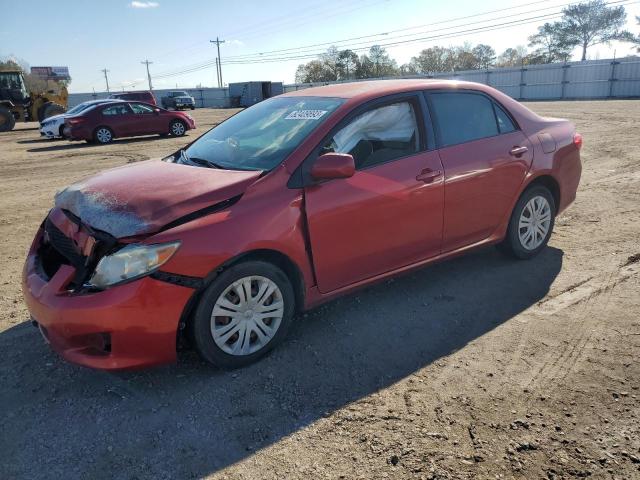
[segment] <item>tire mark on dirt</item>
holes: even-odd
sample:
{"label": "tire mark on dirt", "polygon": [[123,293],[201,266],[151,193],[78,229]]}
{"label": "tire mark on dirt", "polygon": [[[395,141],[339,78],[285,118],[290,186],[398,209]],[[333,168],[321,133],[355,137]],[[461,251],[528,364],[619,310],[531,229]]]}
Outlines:
{"label": "tire mark on dirt", "polygon": [[595,277],[585,282],[581,282],[563,293],[538,304],[536,313],[546,316],[558,314],[565,309],[579,304],[580,316],[583,320],[580,328],[575,329],[575,333],[565,340],[565,344],[570,347],[561,350],[561,354],[544,363],[531,378],[526,385],[527,389],[551,388],[560,383],[580,362],[585,350],[591,342],[593,337],[602,327],[600,314],[607,311],[613,291],[618,284],[633,276],[640,274],[640,264],[634,263],[609,271],[604,278]]}

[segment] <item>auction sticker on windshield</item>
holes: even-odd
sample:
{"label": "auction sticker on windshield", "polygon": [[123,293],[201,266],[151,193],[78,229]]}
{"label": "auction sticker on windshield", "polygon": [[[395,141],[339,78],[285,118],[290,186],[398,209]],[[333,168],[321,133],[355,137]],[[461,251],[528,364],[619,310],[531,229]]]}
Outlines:
{"label": "auction sticker on windshield", "polygon": [[285,119],[308,120],[316,120],[320,118],[328,112],[324,110],[296,110],[298,111],[293,111],[285,117]]}

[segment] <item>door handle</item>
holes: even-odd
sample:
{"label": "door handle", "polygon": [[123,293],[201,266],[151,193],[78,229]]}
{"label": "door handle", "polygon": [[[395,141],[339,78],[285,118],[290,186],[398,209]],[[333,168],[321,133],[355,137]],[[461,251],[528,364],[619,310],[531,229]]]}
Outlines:
{"label": "door handle", "polygon": [[443,175],[440,170],[433,170],[428,168],[421,171],[422,172],[416,176],[416,180],[421,181],[428,184],[433,182],[436,179]]}
{"label": "door handle", "polygon": [[523,155],[524,153],[528,152],[528,148],[525,146],[515,146],[510,150],[509,154],[515,157],[519,157]]}

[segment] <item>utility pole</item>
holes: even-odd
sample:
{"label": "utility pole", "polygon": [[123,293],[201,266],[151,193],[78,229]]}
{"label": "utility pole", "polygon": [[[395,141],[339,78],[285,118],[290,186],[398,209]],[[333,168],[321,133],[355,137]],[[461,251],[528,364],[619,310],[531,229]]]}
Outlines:
{"label": "utility pole", "polygon": [[104,73],[104,74],[106,85],[106,90],[108,94],[109,92],[109,86],[107,73],[110,71],[106,69],[106,68],[100,71]]}
{"label": "utility pole", "polygon": [[216,66],[216,71],[218,87],[220,87],[220,83],[219,68],[219,62],[217,56],[215,60]]}
{"label": "utility pole", "polygon": [[152,61],[151,63],[148,59],[140,63],[146,65],[147,74],[148,76],[148,80],[149,90],[151,91],[153,90],[152,86],[151,77],[149,71],[149,65],[154,63]]}
{"label": "utility pole", "polygon": [[217,47],[217,55],[218,53],[217,60],[217,65],[218,77],[219,87],[221,88],[223,87],[222,74],[221,62],[220,49],[220,44],[225,42],[224,40],[220,41],[218,37],[216,37],[216,40],[210,40],[210,43],[216,43]]}

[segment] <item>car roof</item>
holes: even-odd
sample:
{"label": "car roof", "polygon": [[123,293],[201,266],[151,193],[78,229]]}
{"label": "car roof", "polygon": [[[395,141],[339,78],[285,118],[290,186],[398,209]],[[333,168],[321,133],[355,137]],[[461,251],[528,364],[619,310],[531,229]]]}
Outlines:
{"label": "car roof", "polygon": [[112,102],[116,103],[120,102],[124,102],[124,100],[112,98],[108,98],[106,99],[99,99],[82,102],[84,104],[96,104]]}
{"label": "car roof", "polygon": [[391,80],[376,80],[357,82],[341,83],[309,88],[287,93],[283,96],[311,96],[341,98],[349,99],[363,97],[381,96],[415,90],[434,89],[451,89],[462,88],[483,91],[487,90],[486,86],[478,83],[450,80],[426,79],[395,79]]}

